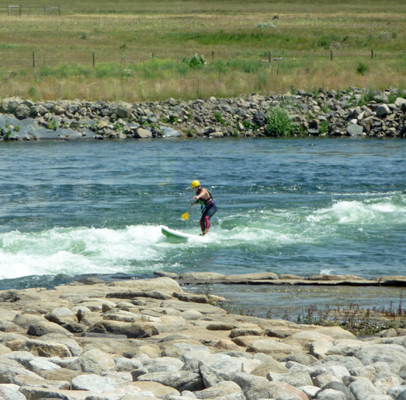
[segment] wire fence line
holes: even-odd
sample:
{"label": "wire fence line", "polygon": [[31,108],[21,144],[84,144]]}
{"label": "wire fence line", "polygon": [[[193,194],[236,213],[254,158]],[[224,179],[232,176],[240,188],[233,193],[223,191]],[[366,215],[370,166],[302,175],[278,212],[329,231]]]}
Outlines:
{"label": "wire fence line", "polygon": [[321,51],[314,53],[308,53],[290,52],[286,54],[275,51],[262,51],[249,54],[236,52],[209,51],[192,48],[188,49],[185,47],[183,55],[174,55],[171,49],[157,51],[153,49],[145,50],[130,49],[124,50],[107,48],[94,51],[88,49],[72,50],[67,49],[59,50],[38,48],[37,46],[22,46],[4,43],[0,43],[0,70],[4,71],[18,69],[36,69],[46,66],[54,68],[63,64],[74,64],[92,67],[102,64],[136,65],[152,59],[161,60],[171,60],[181,62],[184,57],[189,57],[194,54],[203,55],[208,63],[219,59],[226,63],[235,60],[257,60],[265,63],[292,66],[303,63],[322,62],[339,62],[343,60],[350,60],[368,62],[376,59],[385,60],[406,59],[401,53],[377,53],[373,51]]}

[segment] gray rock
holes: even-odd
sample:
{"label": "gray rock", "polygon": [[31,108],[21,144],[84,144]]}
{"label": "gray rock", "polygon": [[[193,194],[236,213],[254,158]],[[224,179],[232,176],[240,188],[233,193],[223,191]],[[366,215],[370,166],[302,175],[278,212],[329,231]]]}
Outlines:
{"label": "gray rock", "polygon": [[390,109],[389,108],[386,104],[382,104],[378,106],[376,110],[376,116],[382,118],[386,117],[387,115],[391,113]]}
{"label": "gray rock", "polygon": [[136,359],[120,358],[116,358],[114,359],[116,370],[119,371],[130,371],[141,368],[143,367],[142,363],[138,360]]}
{"label": "gray rock", "polygon": [[403,398],[400,400],[402,400],[406,399],[406,385],[403,385],[399,386],[390,388],[387,392],[387,395],[389,395],[394,398],[397,398],[402,392],[403,394]]}
{"label": "gray rock", "polygon": [[292,386],[296,387],[307,386],[311,386],[313,383],[310,374],[304,371],[291,371],[286,374],[282,374],[270,372],[266,376],[268,380],[273,381],[277,381],[284,382]]}
{"label": "gray rock", "polygon": [[5,359],[0,359],[0,383],[9,384],[18,383],[18,377],[23,376],[28,376],[34,379],[41,379],[41,377],[25,368],[19,363],[17,361]]}
{"label": "gray rock", "polygon": [[300,390],[308,397],[308,399],[314,398],[316,397],[318,392],[320,392],[321,389],[315,386],[305,386],[297,388]]}
{"label": "gray rock", "polygon": [[272,359],[272,361],[266,361],[262,363],[252,371],[251,370],[251,374],[257,376],[266,377],[269,372],[277,373],[282,374],[286,373],[290,370],[282,363]]}
{"label": "gray rock", "polygon": [[129,338],[143,338],[150,337],[159,333],[156,327],[148,324],[140,323],[128,323],[113,321],[101,321],[90,327],[87,332],[92,333],[98,333],[102,334],[109,333],[117,335],[124,335]]}
{"label": "gray rock", "polygon": [[149,373],[142,375],[138,377],[138,381],[150,381],[157,382],[162,384],[176,389],[180,391],[186,390],[195,391],[203,389],[204,387],[202,379],[199,373],[196,373],[188,371],[180,371],[178,372],[163,372]]}
{"label": "gray rock", "polygon": [[27,333],[32,336],[41,336],[46,335],[52,333],[56,333],[63,334],[67,336],[73,336],[72,333],[67,330],[63,328],[57,324],[44,320],[39,322],[31,324],[28,328]]}
{"label": "gray rock", "polygon": [[383,394],[381,393],[380,393],[378,389],[376,389],[372,383],[366,378],[358,378],[358,379],[351,383],[348,388],[354,396],[356,400],[366,400],[370,398],[370,396],[379,395]]}
{"label": "gray rock", "polygon": [[40,373],[42,371],[47,371],[51,370],[60,369],[61,367],[51,362],[38,358],[35,359],[28,362],[29,366],[27,368],[36,373]]}
{"label": "gray rock", "polygon": [[213,399],[226,398],[230,400],[232,399],[237,400],[245,400],[245,397],[240,387],[236,383],[229,381],[221,382],[209,388],[194,393],[195,398],[200,399]]}
{"label": "gray rock", "polygon": [[56,323],[60,325],[62,325],[67,323],[71,323],[78,322],[77,318],[73,312],[67,308],[63,307],[59,307],[61,308],[56,308],[51,311],[45,315],[45,317],[48,321]]}
{"label": "gray rock", "polygon": [[31,108],[28,106],[24,104],[19,104],[15,110],[15,114],[18,119],[24,119],[28,118],[31,114]]}
{"label": "gray rock", "polygon": [[142,128],[139,128],[135,131],[134,136],[136,138],[152,138],[152,132],[146,129]]}
{"label": "gray rock", "polygon": [[326,389],[317,393],[317,395],[316,399],[319,400],[346,400],[345,394],[342,392],[337,390],[331,389]]}
{"label": "gray rock", "polygon": [[350,124],[352,125],[347,126],[347,133],[351,136],[355,137],[356,136],[363,136],[363,130],[364,130],[363,126],[358,125],[354,124]]}
{"label": "gray rock", "polygon": [[406,349],[402,346],[395,344],[381,345],[374,345],[366,346],[361,348],[355,353],[355,357],[359,359],[364,365],[369,365],[379,361],[383,361],[387,363],[392,372],[396,374],[400,371],[402,367],[406,366]]}
{"label": "gray rock", "polygon": [[326,368],[332,366],[337,366],[337,365],[345,367],[348,371],[351,376],[363,376],[365,372],[365,368],[363,364],[362,364],[360,360],[354,357],[348,357],[337,355],[332,355],[327,357],[321,361],[313,364],[313,370],[320,368]]}
{"label": "gray rock", "polygon": [[108,378],[93,374],[88,374],[86,375],[82,375],[75,377],[72,381],[72,388],[76,390],[86,390],[91,391],[97,393],[101,393],[107,391],[111,391],[115,390],[116,386],[114,379]]}
{"label": "gray rock", "polygon": [[346,400],[352,400],[354,399],[352,394],[350,390],[343,384],[339,382],[334,382],[334,381],[329,383],[322,388],[322,391],[334,389],[333,390],[339,391],[343,393],[345,397],[343,398]]}
{"label": "gray rock", "polygon": [[19,386],[14,384],[0,384],[0,399],[9,400],[26,400],[26,398],[19,390]]}
{"label": "gray rock", "polygon": [[166,127],[161,126],[160,128],[162,131],[162,137],[167,138],[176,137],[180,137],[181,135],[178,131],[172,128]]}
{"label": "gray rock", "polygon": [[184,362],[177,358],[167,357],[162,357],[154,359],[150,359],[144,362],[143,363],[144,367],[150,372],[155,372],[170,371],[175,372],[181,370],[184,366]]}
{"label": "gray rock", "polygon": [[233,381],[240,387],[244,394],[247,400],[268,399],[272,398],[272,394],[271,383],[265,378],[253,376],[249,374],[244,373],[240,373],[234,376]]}
{"label": "gray rock", "polygon": [[71,353],[66,345],[54,342],[48,342],[37,340],[27,339],[20,344],[16,349],[18,351],[27,351],[35,355],[42,357],[51,357],[55,356],[62,357],[70,357]]}
{"label": "gray rock", "polygon": [[58,343],[66,346],[69,350],[72,356],[79,356],[81,355],[83,351],[81,347],[77,342],[77,341],[71,338],[64,335],[58,334],[47,334],[49,335],[44,335],[40,337],[41,341],[49,343]]}
{"label": "gray rock", "polygon": [[115,369],[115,362],[111,356],[97,349],[93,349],[85,352],[75,361],[69,365],[68,369],[78,370],[89,373],[94,373],[99,375]]}

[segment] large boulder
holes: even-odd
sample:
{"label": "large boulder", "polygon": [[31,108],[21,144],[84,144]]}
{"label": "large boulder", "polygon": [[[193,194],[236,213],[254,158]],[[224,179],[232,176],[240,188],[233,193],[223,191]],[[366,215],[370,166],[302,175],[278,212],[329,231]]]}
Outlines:
{"label": "large boulder", "polygon": [[355,398],[357,400],[366,400],[371,397],[374,396],[382,395],[382,393],[366,378],[361,377],[357,379],[348,386],[349,389]]}
{"label": "large boulder", "polygon": [[46,314],[45,317],[48,321],[61,325],[69,323],[75,323],[79,322],[75,314],[69,309],[65,307],[60,307],[54,309]]}
{"label": "large boulder", "polygon": [[245,400],[245,397],[240,387],[236,383],[229,381],[224,381],[203,390],[195,392],[194,394],[197,399],[217,399],[225,397],[230,398],[232,395],[234,400],[240,399],[241,400]]}
{"label": "large boulder", "polygon": [[153,136],[151,131],[147,129],[142,128],[138,128],[134,133],[134,137],[137,138],[143,139],[144,138],[152,138]]}
{"label": "large boulder", "polygon": [[237,383],[241,388],[247,400],[268,399],[283,400],[287,399],[294,400],[308,400],[308,397],[300,390],[288,384],[281,382],[271,382],[264,378],[260,377],[256,377],[249,374],[241,373],[233,377],[233,382]]}
{"label": "large boulder", "polygon": [[389,344],[385,345],[380,344],[376,345],[371,345],[363,347],[355,353],[355,357],[359,359],[364,365],[369,365],[379,361],[383,361],[387,363],[392,372],[396,374],[404,367],[406,366],[406,349],[402,346],[395,344]]}
{"label": "large boulder", "polygon": [[96,349],[94,349],[85,352],[76,360],[69,365],[67,369],[79,370],[86,373],[92,373],[100,375],[108,372],[115,369],[115,363],[113,358],[108,354]]}
{"label": "large boulder", "polygon": [[268,380],[276,382],[283,382],[295,387],[307,386],[311,386],[313,383],[311,377],[309,373],[304,371],[292,370],[285,374],[270,372],[266,376]]}
{"label": "large boulder", "polygon": [[10,400],[26,400],[26,397],[19,391],[19,387],[18,385],[10,384],[0,384],[0,397],[1,399]]}
{"label": "large boulder", "polygon": [[19,119],[24,119],[28,118],[31,114],[31,108],[24,104],[19,104],[15,110],[15,116]]}
{"label": "large boulder", "polygon": [[17,383],[18,377],[23,376],[28,376],[37,379],[41,379],[41,377],[23,367],[19,362],[13,360],[3,359],[0,362],[0,383],[8,384],[12,384]]}
{"label": "large boulder", "polygon": [[116,387],[115,380],[107,377],[103,377],[98,375],[92,374],[85,374],[87,375],[82,375],[75,377],[72,381],[72,388],[75,390],[86,390],[91,391],[97,393],[101,393],[107,391],[113,391]]}
{"label": "large boulder", "polygon": [[149,373],[142,375],[138,377],[138,381],[151,381],[160,383],[166,386],[169,386],[176,389],[181,392],[185,390],[195,391],[203,389],[204,387],[202,379],[199,373],[188,371],[179,371],[177,372],[161,372]]}
{"label": "large boulder", "polygon": [[153,336],[159,333],[157,329],[152,325],[140,322],[141,323],[128,323],[122,322],[105,320],[97,323],[90,327],[87,332],[91,333],[106,334],[124,335],[128,338],[145,338]]}
{"label": "large boulder", "polygon": [[281,360],[284,356],[301,351],[301,347],[281,343],[272,339],[261,339],[252,342],[247,348],[247,352],[264,353],[270,355],[276,359]]}
{"label": "large boulder", "polygon": [[346,130],[348,134],[349,135],[354,137],[358,136],[362,136],[365,135],[363,131],[365,131],[364,130],[363,126],[354,124],[349,124],[351,125],[347,126]]}
{"label": "large boulder", "polygon": [[26,351],[31,353],[34,355],[42,357],[55,357],[53,356],[62,357],[70,357],[71,354],[67,346],[63,344],[54,342],[48,342],[37,340],[27,339],[18,346],[15,350],[18,351]]}
{"label": "large boulder", "polygon": [[174,280],[170,278],[166,277],[161,277],[153,279],[146,279],[130,280],[113,282],[110,286],[119,287],[129,287],[135,290],[146,291],[157,290],[161,290],[168,293],[177,292],[182,292],[180,285]]}

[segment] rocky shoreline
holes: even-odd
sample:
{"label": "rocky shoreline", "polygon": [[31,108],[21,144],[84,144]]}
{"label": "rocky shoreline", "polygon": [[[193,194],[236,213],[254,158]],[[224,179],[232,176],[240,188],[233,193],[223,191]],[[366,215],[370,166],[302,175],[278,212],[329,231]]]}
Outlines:
{"label": "rocky shoreline", "polygon": [[254,93],[244,98],[224,99],[211,98],[186,101],[171,99],[164,102],[148,102],[131,104],[120,101],[113,103],[101,101],[92,102],[84,101],[57,101],[35,102],[15,98],[3,99],[0,106],[0,140],[54,140],[107,139],[191,137],[250,137],[267,136],[268,112],[278,106],[287,110],[296,128],[295,136],[402,138],[406,138],[406,91],[397,89],[381,91],[373,91],[369,89],[349,88],[348,90],[307,92],[299,89],[282,95],[263,96]]}
{"label": "rocky shoreline", "polygon": [[[135,279],[109,283],[96,279],[88,278],[49,290],[42,288],[0,291],[0,399],[19,400],[63,399],[72,400],[218,399],[223,400],[295,399],[342,400],[403,400],[406,396],[406,330],[400,329],[376,336],[361,339],[338,326],[327,327],[296,324],[292,322],[229,314],[220,306],[224,299],[215,295],[186,293],[182,285],[229,280],[233,283],[274,282],[285,284],[289,281],[308,281],[300,277],[260,274],[228,276],[210,273],[191,273],[178,276],[159,271],[156,279]],[[335,276],[330,282],[345,284],[365,281],[356,277]],[[406,282],[406,277],[378,277],[372,282]],[[327,282],[321,277],[311,277],[312,283]]]}

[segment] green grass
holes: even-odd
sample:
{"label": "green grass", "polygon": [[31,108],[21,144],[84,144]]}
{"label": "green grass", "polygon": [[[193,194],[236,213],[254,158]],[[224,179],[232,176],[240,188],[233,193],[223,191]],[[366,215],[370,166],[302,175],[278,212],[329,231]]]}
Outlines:
{"label": "green grass", "polygon": [[[121,0],[113,3],[102,0],[73,0],[62,6],[62,15],[43,15],[43,4],[22,1],[23,16],[7,16],[6,8],[0,9],[0,89],[4,97],[14,95],[41,99],[90,97],[94,99],[164,99],[168,97],[192,98],[198,96],[239,96],[255,91],[266,94],[287,91],[291,86],[307,90],[322,86],[327,89],[344,89],[350,86],[374,87],[379,88],[405,86],[406,57],[404,53],[406,12],[406,3],[396,0],[390,0],[384,3],[374,0],[346,1],[338,8],[335,1],[295,0],[272,3],[272,13],[266,0],[240,1],[157,0],[153,2]],[[206,64],[181,63],[186,57],[192,61],[194,53],[205,58]],[[282,58],[277,62],[267,63],[270,51],[272,58]],[[277,12],[279,19],[271,19]],[[374,49],[374,60],[370,58]]]}

